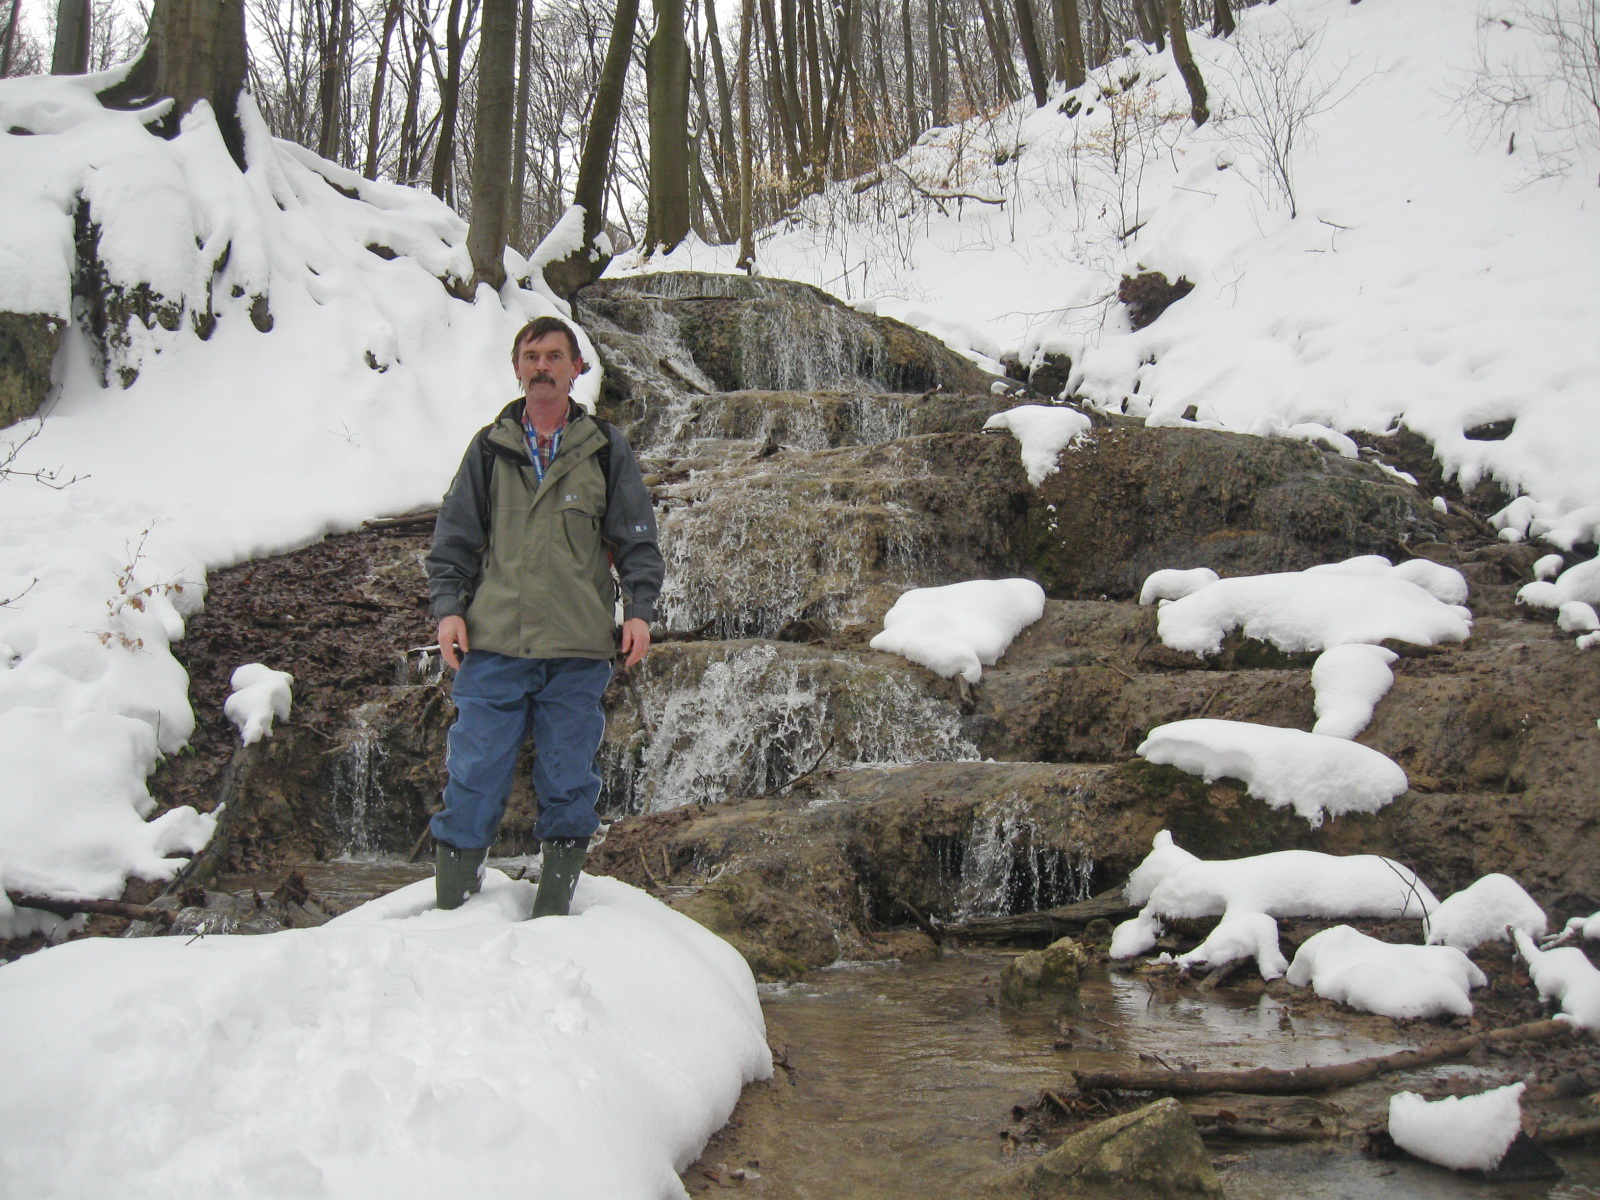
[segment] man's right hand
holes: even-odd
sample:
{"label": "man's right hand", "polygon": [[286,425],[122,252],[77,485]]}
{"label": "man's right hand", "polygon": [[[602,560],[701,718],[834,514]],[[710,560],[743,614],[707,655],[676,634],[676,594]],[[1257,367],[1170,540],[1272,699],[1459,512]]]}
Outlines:
{"label": "man's right hand", "polygon": [[450,615],[440,619],[437,635],[439,648],[444,662],[453,670],[459,670],[461,658],[470,650],[467,628],[463,617],[456,615]]}

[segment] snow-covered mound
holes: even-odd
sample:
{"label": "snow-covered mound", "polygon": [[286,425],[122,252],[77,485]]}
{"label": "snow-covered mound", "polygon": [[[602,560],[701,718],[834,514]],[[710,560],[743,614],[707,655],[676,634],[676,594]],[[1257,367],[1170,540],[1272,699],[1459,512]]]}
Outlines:
{"label": "snow-covered mound", "polygon": [[[310,542],[326,532],[438,502],[469,436],[515,394],[509,342],[522,321],[559,309],[540,281],[454,300],[441,280],[470,276],[463,221],[428,194],[367,180],[270,136],[249,102],[241,107],[249,169],[237,169],[203,105],[171,142],[148,133],[139,114],[104,110],[94,97],[115,75],[0,80],[0,164],[0,310],[70,316],[75,214],[80,198],[97,233],[97,268],[117,295],[149,287],[173,326],[135,319],[108,341],[107,362],[80,327],[69,325],[55,365],[60,390],[45,419],[0,432],[0,452],[37,432],[12,465],[18,470],[55,469],[79,481],[57,491],[18,476],[0,481],[0,697],[0,876],[13,891],[115,897],[129,875],[165,879],[208,837],[210,822],[185,809],[146,825],[152,805],[143,781],[160,757],[182,749],[193,727],[185,673],[168,650],[202,600],[207,569]],[[51,920],[0,914],[0,938]],[[598,391],[597,371],[579,381],[586,402]],[[527,264],[508,254],[512,277],[527,277]]]}
{"label": "snow-covered mound", "polygon": [[869,642],[872,649],[900,655],[946,678],[959,675],[969,683],[980,682],[983,666],[996,664],[1017,634],[1044,615],[1045,593],[1038,583],[1024,579],[966,581],[939,587],[910,590],[902,594],[884,616],[884,629]]}
{"label": "snow-covered mound", "polygon": [[[760,273],[804,280],[934,332],[975,357],[1063,355],[1073,363],[1067,387],[1091,403],[1162,424],[1200,423],[1245,433],[1317,425],[1339,432],[1415,429],[1464,488],[1489,477],[1526,496],[1507,527],[1565,542],[1593,542],[1600,513],[1600,470],[1590,448],[1600,443],[1600,241],[1593,222],[1593,184],[1599,169],[1592,111],[1575,119],[1553,110],[1563,103],[1561,47],[1530,21],[1528,0],[1282,0],[1241,10],[1234,38],[1190,37],[1215,116],[1198,130],[1187,121],[1188,100],[1170,55],[1135,51],[1098,69],[1077,93],[1036,111],[1031,101],[923,136],[890,171],[832,186],[761,237],[755,250]],[[1195,287],[1154,322],[1136,331],[1115,299],[1121,276],[1147,270]],[[692,243],[635,269],[733,270],[737,249]],[[1288,114],[1300,136],[1285,153],[1269,132]],[[1474,98],[1525,94],[1526,102],[1475,108]],[[1476,427],[1510,421],[1509,436],[1485,439]],[[926,197],[961,192],[1000,204]]]}
{"label": "snow-covered mound", "polygon": [[274,721],[286,721],[292,709],[293,675],[257,663],[248,663],[234,670],[230,680],[231,693],[224,705],[224,713],[239,730],[242,744],[249,745],[271,734]]}
{"label": "snow-covered mound", "polygon": [[1168,647],[1203,655],[1219,653],[1224,638],[1235,629],[1289,653],[1318,651],[1353,643],[1373,644],[1392,639],[1423,645],[1463,641],[1471,634],[1471,614],[1463,605],[1467,587],[1458,572],[1420,559],[1394,566],[1381,556],[1364,556],[1301,571],[1220,579],[1161,606],[1157,618],[1160,637]]}
{"label": "snow-covered mound", "polygon": [[1153,839],[1152,850],[1130,876],[1123,893],[1130,904],[1144,903],[1139,914],[1115,928],[1110,953],[1113,958],[1128,958],[1152,949],[1163,928],[1161,918],[1223,917],[1207,941],[1179,960],[1185,965],[1217,965],[1254,956],[1265,978],[1281,976],[1287,964],[1277,946],[1277,917],[1421,917],[1437,908],[1437,898],[1411,870],[1392,860],[1374,855],[1335,856],[1311,851],[1282,851],[1233,860],[1202,861],[1175,844],[1165,829]]}
{"label": "snow-covered mound", "polygon": [[1090,419],[1076,409],[1038,405],[1023,405],[989,417],[983,426],[984,430],[1006,430],[1017,438],[1023,463],[1030,482],[1037,487],[1051,474],[1058,470],[1058,458],[1061,451],[1088,433],[1091,427]]}
{"label": "snow-covered mound", "polygon": [[1422,1159],[1457,1170],[1491,1170],[1499,1164],[1521,1129],[1520,1097],[1526,1085],[1520,1082],[1473,1095],[1429,1101],[1413,1092],[1401,1092],[1391,1097],[1387,1129],[1397,1146]]}
{"label": "snow-covered mound", "polygon": [[1327,815],[1377,811],[1408,789],[1405,771],[1382,753],[1342,737],[1252,723],[1209,718],[1191,718],[1155,727],[1135,751],[1150,762],[1170,765],[1212,781],[1223,777],[1243,781],[1249,793],[1274,808],[1289,807],[1317,827]]}
{"label": "snow-covered mound", "polygon": [[1541,952],[1528,933],[1516,929],[1512,935],[1519,952],[1527,962],[1529,975],[1542,998],[1558,1005],[1563,1013],[1577,1025],[1593,1030],[1600,1030],[1600,973],[1581,949],[1570,945]]}
{"label": "snow-covered mound", "polygon": [[1301,944],[1285,978],[1289,984],[1310,987],[1320,996],[1360,1009],[1399,1019],[1466,1016],[1472,1012],[1469,989],[1486,985],[1486,976],[1462,951],[1450,946],[1403,945],[1380,941],[1343,924],[1317,933]]}
{"label": "snow-covered mound", "polygon": [[1444,900],[1426,920],[1427,941],[1469,951],[1486,942],[1511,937],[1509,930],[1520,930],[1534,938],[1543,937],[1548,925],[1548,918],[1542,909],[1515,880],[1503,874],[1491,872]]}
{"label": "snow-covered mound", "polygon": [[483,892],[454,913],[433,910],[431,880],[412,885],[317,928],[260,936],[81,940],[28,956],[0,972],[0,1127],[0,1173],[9,1195],[41,1200],[110,1196],[384,1197],[511,1196],[647,1200],[685,1195],[677,1176],[731,1112],[744,1082],[771,1075],[763,1021],[750,970],[734,949],[687,918],[617,880],[582,877],[571,917],[529,920],[534,887],[490,870]]}
{"label": "snow-covered mound", "polygon": [[1321,653],[1312,668],[1312,684],[1315,694],[1314,707],[1317,720],[1312,730],[1314,734],[1353,739],[1368,725],[1377,702],[1392,688],[1394,677],[1390,666],[1399,655],[1381,646],[1352,643],[1331,648]]}

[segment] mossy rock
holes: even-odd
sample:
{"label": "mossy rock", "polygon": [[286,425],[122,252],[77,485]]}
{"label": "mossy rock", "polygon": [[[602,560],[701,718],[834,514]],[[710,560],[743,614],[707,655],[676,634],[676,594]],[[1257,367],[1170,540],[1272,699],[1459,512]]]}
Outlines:
{"label": "mossy rock", "polygon": [[61,318],[45,314],[0,312],[0,428],[5,428],[34,415],[46,398],[50,390],[52,365],[66,326]]}

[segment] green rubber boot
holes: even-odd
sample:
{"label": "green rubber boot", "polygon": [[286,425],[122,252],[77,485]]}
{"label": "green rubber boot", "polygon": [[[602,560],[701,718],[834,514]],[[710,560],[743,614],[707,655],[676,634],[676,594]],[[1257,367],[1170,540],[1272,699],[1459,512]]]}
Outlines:
{"label": "green rubber boot", "polygon": [[568,916],[571,901],[586,855],[590,839],[559,838],[542,841],[541,846],[542,865],[532,913],[533,918],[555,915]]}
{"label": "green rubber boot", "polygon": [[462,849],[440,842],[436,842],[436,907],[443,910],[455,909],[463,904],[468,894],[476,894],[481,888],[484,864],[489,849]]}

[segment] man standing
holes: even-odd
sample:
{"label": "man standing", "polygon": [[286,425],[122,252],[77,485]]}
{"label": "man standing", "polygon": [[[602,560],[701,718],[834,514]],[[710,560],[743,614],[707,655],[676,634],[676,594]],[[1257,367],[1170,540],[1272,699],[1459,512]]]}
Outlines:
{"label": "man standing", "polygon": [[533,770],[542,863],[533,916],[566,914],[598,816],[595,807],[601,783],[593,763],[605,728],[602,700],[616,652],[614,563],[624,602],[620,649],[629,668],[645,656],[664,571],[650,499],[632,451],[621,432],[571,401],[572,382],[587,370],[574,331],[557,317],[540,317],[520,329],[513,343],[513,366],[523,394],[474,437],[440,508],[428,561],[429,589],[442,657],[457,672],[452,693],[459,715],[449,734],[444,808],[430,823],[437,848],[436,897],[440,909],[456,908],[481,885],[483,864],[502,817],[521,743],[531,732],[538,752]]}

